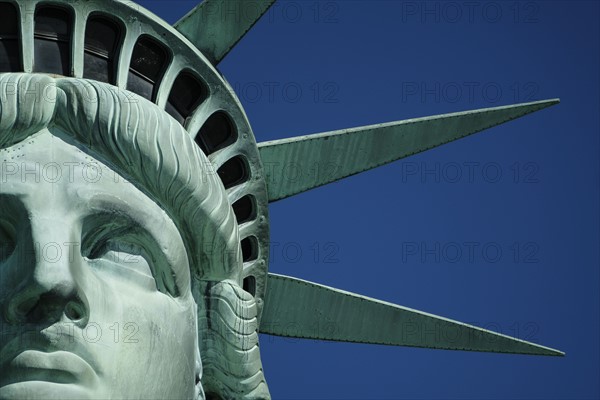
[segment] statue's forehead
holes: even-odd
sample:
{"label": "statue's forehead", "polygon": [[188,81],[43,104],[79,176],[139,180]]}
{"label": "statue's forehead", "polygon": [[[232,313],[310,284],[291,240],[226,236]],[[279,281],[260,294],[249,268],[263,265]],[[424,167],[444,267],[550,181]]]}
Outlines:
{"label": "statue's forehead", "polygon": [[139,201],[146,202],[150,200],[133,185],[121,177],[118,173],[88,151],[81,150],[85,147],[68,143],[44,129],[24,141],[1,150],[0,155],[2,162],[1,169],[3,186],[0,190],[4,192],[13,189],[28,192],[37,192],[50,189],[49,195],[54,198],[60,193],[74,198],[81,197],[82,201],[89,200],[89,196],[80,196],[79,192],[96,193],[123,193],[134,197]]}
{"label": "statue's forehead", "polygon": [[[148,230],[168,249],[181,254],[180,258],[184,258],[186,253],[182,238],[176,226],[169,216],[157,203],[117,172],[89,152],[85,151],[85,147],[66,142],[46,129],[24,141],[0,151],[0,194],[18,196],[30,212],[43,213],[45,210],[56,215],[62,215],[66,221],[80,220],[90,214],[106,212],[125,215]],[[179,261],[187,264],[187,259]]]}
{"label": "statue's forehead", "polygon": [[[83,146],[75,143],[68,143],[63,139],[54,134],[49,129],[45,128],[24,140],[11,146],[0,148],[0,160],[6,165],[17,164],[27,161],[38,162],[42,167],[44,163],[49,163],[53,161],[63,161],[65,165],[69,165],[72,161],[77,160],[80,162],[98,162],[102,163],[97,156],[92,155],[91,151]],[[24,159],[27,155],[27,160]]]}

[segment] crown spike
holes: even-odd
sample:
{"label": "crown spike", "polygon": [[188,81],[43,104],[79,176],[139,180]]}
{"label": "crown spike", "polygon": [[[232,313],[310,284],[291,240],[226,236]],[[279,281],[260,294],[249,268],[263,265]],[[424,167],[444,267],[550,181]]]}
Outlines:
{"label": "crown spike", "polygon": [[218,64],[245,35],[270,7],[276,0],[258,0],[249,2],[242,0],[204,0],[176,23],[174,27],[197,47],[214,65]]}
{"label": "crown spike", "polygon": [[[259,143],[260,154],[265,170],[268,189],[269,201],[273,202],[341,179],[441,145],[501,124],[558,103],[558,99],[540,101],[440,115],[361,127]],[[286,167],[291,165],[305,172],[300,179],[286,179],[285,175]]]}
{"label": "crown spike", "polygon": [[259,329],[261,333],[298,338],[417,347],[440,349],[555,356],[564,356],[564,352],[434,315],[291,277],[269,273],[268,278],[268,289],[262,321]]}

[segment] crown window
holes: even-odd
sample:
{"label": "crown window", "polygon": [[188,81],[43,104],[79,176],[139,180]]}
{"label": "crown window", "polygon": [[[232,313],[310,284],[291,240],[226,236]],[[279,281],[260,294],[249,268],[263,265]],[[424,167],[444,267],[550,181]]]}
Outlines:
{"label": "crown window", "polygon": [[183,125],[192,112],[208,97],[208,91],[203,83],[190,72],[184,71],[176,79],[171,90],[166,107],[166,111]]}
{"label": "crown window", "polygon": [[147,36],[142,36],[137,42],[133,50],[128,79],[127,89],[149,100],[154,101],[156,96],[157,89],[170,60],[168,51],[161,43]]}
{"label": "crown window", "polygon": [[12,3],[0,3],[0,72],[14,72],[20,70],[20,54],[19,21],[17,9]]}
{"label": "crown window", "polygon": [[208,155],[233,143],[237,140],[237,132],[234,125],[228,115],[222,111],[218,111],[210,116],[204,124],[196,137],[196,141],[202,149],[204,153]]}
{"label": "crown window", "polygon": [[230,159],[221,166],[217,171],[217,172],[223,183],[226,189],[236,186],[246,181],[249,175],[247,166],[245,161],[241,156],[237,156]]}
{"label": "crown window", "polygon": [[84,78],[97,80],[103,82],[114,84],[116,83],[116,77],[117,55],[122,35],[122,30],[117,23],[107,18],[100,16],[93,16],[87,22],[85,36],[84,69]]}
{"label": "crown window", "polygon": [[241,245],[243,262],[249,262],[257,259],[258,255],[258,242],[255,236],[249,236],[241,241],[240,244]]}
{"label": "crown window", "polygon": [[34,72],[39,72],[52,73],[67,76],[71,75],[71,49],[72,19],[70,13],[65,9],[56,7],[44,6],[37,9],[35,15],[34,50]]}
{"label": "crown window", "polygon": [[238,200],[232,205],[238,224],[241,224],[249,221],[255,218],[256,214],[256,208],[255,199],[250,195],[246,195]]}

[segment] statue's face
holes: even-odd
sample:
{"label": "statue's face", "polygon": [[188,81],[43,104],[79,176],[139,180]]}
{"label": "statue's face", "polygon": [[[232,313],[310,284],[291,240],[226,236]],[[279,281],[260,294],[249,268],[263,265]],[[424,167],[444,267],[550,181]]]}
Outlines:
{"label": "statue's face", "polygon": [[[156,203],[105,165],[46,131],[0,153],[0,302],[2,314],[0,344],[0,398],[193,398],[199,368],[196,323],[196,307],[190,292],[189,265],[183,241],[173,222]],[[148,165],[149,174],[156,167]]]}

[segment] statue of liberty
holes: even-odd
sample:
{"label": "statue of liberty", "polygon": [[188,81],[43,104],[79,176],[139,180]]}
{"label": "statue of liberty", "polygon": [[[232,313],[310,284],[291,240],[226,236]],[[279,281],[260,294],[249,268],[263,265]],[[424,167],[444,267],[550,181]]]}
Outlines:
{"label": "statue of liberty", "polygon": [[[563,356],[563,352],[426,313],[287,276],[268,273],[269,227],[268,204],[443,144],[534,112],[559,102],[551,100],[442,115],[258,143],[237,97],[215,67],[274,1],[257,0],[243,18],[221,18],[214,12],[225,0],[205,0],[173,27],[131,2],[1,0],[0,7],[0,302],[2,315],[0,345],[0,398],[127,398],[270,399],[259,351],[258,333],[328,340],[445,349]],[[285,179],[282,168],[289,162],[307,169],[312,165],[336,164],[335,174],[305,176],[298,180]],[[326,322],[336,329],[314,329]],[[237,0],[227,4],[243,7]]]}

